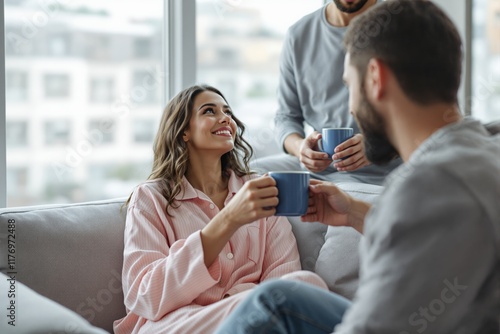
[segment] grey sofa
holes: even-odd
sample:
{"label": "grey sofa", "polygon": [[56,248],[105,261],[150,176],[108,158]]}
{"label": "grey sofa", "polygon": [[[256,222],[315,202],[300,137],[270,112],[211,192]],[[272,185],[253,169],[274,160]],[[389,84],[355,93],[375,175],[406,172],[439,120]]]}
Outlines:
{"label": "grey sofa", "polygon": [[[123,235],[126,211],[123,198],[110,200],[66,205],[51,205],[1,209],[0,214],[0,270],[5,276],[0,278],[0,309],[4,310],[0,322],[0,333],[112,333],[113,321],[125,315],[121,282]],[[352,229],[328,227],[318,223],[309,224],[301,223],[298,218],[289,218],[297,240],[303,268],[320,273],[333,290],[349,295],[355,290],[357,283],[358,260],[357,255],[357,244],[361,235]],[[381,188],[376,186],[353,184],[345,184],[341,186],[354,196],[370,201],[374,200]],[[13,300],[15,327],[9,324],[9,304]],[[10,289],[14,291],[15,298],[3,298]]]}

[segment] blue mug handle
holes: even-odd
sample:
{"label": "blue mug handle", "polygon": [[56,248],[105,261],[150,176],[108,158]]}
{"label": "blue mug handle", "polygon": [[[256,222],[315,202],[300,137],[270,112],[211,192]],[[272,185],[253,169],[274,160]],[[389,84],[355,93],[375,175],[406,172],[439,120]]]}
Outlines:
{"label": "blue mug handle", "polygon": [[320,138],[318,142],[318,147],[320,151],[325,153],[327,152],[324,152],[322,141],[322,138]]}

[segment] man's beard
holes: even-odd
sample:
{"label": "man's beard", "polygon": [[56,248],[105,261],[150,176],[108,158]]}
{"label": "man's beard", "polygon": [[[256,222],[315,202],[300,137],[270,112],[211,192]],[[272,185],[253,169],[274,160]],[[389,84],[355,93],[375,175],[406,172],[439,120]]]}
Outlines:
{"label": "man's beard", "polygon": [[368,160],[374,164],[379,165],[386,165],[399,155],[395,147],[391,143],[385,131],[385,122],[373,106],[367,99],[364,87],[361,87],[361,99],[359,104],[359,108],[355,113],[356,120],[364,138],[365,154]]}
{"label": "man's beard", "polygon": [[333,0],[333,1],[338,9],[343,12],[348,13],[354,13],[358,11],[365,5],[368,0],[361,0],[357,3],[349,4],[345,5],[340,1],[342,0]]}

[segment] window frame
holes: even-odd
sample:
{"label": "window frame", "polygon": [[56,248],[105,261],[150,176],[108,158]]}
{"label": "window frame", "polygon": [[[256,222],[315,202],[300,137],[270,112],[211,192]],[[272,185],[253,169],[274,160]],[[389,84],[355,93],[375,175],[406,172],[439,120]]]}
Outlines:
{"label": "window frame", "polygon": [[0,207],[6,207],[7,185],[6,147],[6,101],[5,66],[5,27],[4,4],[2,4],[0,11],[0,26],[1,30],[0,39],[0,93],[0,117],[0,127],[4,130],[0,132]]}
{"label": "window frame", "polygon": [[163,105],[166,105],[169,99],[174,96],[176,92],[188,87],[196,82],[196,0],[164,0],[164,17],[163,34],[164,38],[163,53],[163,68],[167,77],[165,81],[166,84]]}

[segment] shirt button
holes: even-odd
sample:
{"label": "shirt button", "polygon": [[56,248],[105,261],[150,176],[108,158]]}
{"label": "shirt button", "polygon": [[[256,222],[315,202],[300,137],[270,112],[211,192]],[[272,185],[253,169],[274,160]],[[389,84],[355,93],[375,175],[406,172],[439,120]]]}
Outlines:
{"label": "shirt button", "polygon": [[227,253],[227,255],[226,255],[229,260],[233,259],[234,256],[233,253]]}
{"label": "shirt button", "polygon": [[213,204],[211,204],[209,205],[210,209],[214,209],[215,207],[215,205]]}

